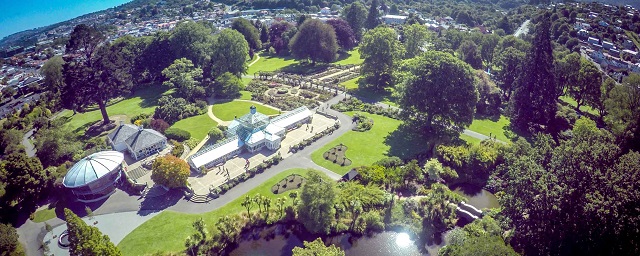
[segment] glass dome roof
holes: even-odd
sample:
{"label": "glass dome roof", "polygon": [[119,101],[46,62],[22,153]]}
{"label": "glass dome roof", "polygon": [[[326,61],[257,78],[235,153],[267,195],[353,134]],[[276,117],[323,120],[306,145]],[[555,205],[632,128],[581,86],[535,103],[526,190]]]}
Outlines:
{"label": "glass dome roof", "polygon": [[68,188],[73,188],[86,185],[98,179],[119,167],[122,163],[124,159],[123,153],[116,151],[102,151],[90,155],[77,162],[66,174],[63,181],[64,186]]}

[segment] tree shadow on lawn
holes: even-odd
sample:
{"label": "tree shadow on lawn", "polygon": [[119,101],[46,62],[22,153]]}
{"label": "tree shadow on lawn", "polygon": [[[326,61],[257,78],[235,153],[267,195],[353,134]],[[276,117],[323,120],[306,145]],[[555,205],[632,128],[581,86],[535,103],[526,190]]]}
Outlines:
{"label": "tree shadow on lawn", "polygon": [[316,64],[311,63],[297,62],[284,67],[280,70],[280,71],[288,73],[291,73],[303,75],[311,74],[324,71],[328,68],[329,64],[325,63],[314,63]]}
{"label": "tree shadow on lawn", "polygon": [[364,79],[360,78],[358,82],[358,89],[352,89],[348,92],[355,96],[359,99],[364,102],[373,104],[379,102],[383,101],[387,101],[396,102],[397,100],[393,96],[393,92],[391,88],[386,88],[382,90],[371,88],[373,87],[366,86]]}
{"label": "tree shadow on lawn", "polygon": [[390,146],[388,153],[388,156],[396,156],[402,159],[408,160],[409,159],[425,159],[430,156],[429,151],[431,147],[431,138],[420,133],[415,129],[403,123],[395,130],[385,137],[385,144]]}
{"label": "tree shadow on lawn", "polygon": [[159,196],[151,197],[145,197],[141,203],[139,211],[138,209],[138,214],[144,216],[154,212],[158,212],[176,204],[180,200],[184,197],[184,192],[179,189],[170,189],[167,193]]}
{"label": "tree shadow on lawn", "polygon": [[353,55],[351,54],[350,53],[346,51],[340,50],[339,53],[338,57],[335,62],[338,62],[349,58]]}

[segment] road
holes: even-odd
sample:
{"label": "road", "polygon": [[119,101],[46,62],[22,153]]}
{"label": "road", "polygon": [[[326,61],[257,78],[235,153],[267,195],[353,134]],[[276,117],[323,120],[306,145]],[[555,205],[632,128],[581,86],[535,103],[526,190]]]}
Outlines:
{"label": "road", "polygon": [[518,37],[523,34],[527,35],[526,34],[528,33],[529,29],[530,20],[527,20],[523,22],[519,28],[515,31],[514,36],[516,37]]}

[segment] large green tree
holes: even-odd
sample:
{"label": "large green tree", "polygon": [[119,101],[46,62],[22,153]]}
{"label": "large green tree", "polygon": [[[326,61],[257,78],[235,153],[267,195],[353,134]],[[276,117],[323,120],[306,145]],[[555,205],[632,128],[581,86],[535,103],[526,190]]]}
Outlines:
{"label": "large green tree", "polygon": [[377,0],[372,0],[371,3],[367,16],[365,25],[367,29],[373,29],[380,25],[380,12],[378,9],[379,5],[379,1]]}
{"label": "large green tree", "polygon": [[430,35],[426,27],[422,25],[416,23],[411,25],[405,25],[403,31],[403,37],[405,49],[405,58],[412,58],[420,54],[427,48],[427,44],[430,39]]}
{"label": "large green tree", "polygon": [[4,192],[0,197],[0,217],[4,222],[13,220],[14,214],[21,212],[31,213],[30,212],[37,201],[44,195],[41,193],[49,188],[51,180],[37,158],[29,157],[24,152],[16,152],[6,156],[0,164],[0,177]]}
{"label": "large green tree", "polygon": [[247,42],[239,32],[233,30],[225,29],[215,36],[215,48],[211,59],[212,65],[212,77],[216,77],[222,73],[229,72],[237,76],[246,75],[247,65],[246,63],[249,58],[249,46]]}
{"label": "large green tree", "polygon": [[361,70],[362,74],[366,79],[368,83],[372,84],[375,88],[380,89],[391,84],[392,77],[392,73],[398,61],[403,56],[403,48],[401,44],[397,39],[397,35],[393,29],[386,27],[378,27],[367,32],[363,37],[359,49],[361,56],[364,60]]}
{"label": "large green tree", "polygon": [[605,107],[607,114],[604,119],[609,128],[618,139],[621,142],[627,147],[636,149],[640,149],[640,75],[636,74],[632,74],[623,80],[623,83],[614,87],[609,93],[609,97],[605,102]]}
{"label": "large green tree", "polygon": [[170,49],[174,55],[173,59],[180,58],[186,58],[193,62],[197,66],[202,67],[208,60],[210,58],[212,46],[214,43],[213,33],[212,29],[203,24],[191,21],[186,21],[178,24],[171,33],[169,37]]}
{"label": "large green tree", "polygon": [[557,100],[558,94],[553,71],[553,59],[551,42],[550,37],[550,24],[549,19],[541,16],[539,24],[536,25],[533,45],[526,58],[526,63],[517,81],[513,97],[511,97],[509,105],[511,121],[511,125],[517,130],[526,132],[530,131],[551,130],[551,126],[556,114],[557,108]]}
{"label": "large green tree", "polygon": [[257,28],[251,24],[251,22],[243,18],[238,18],[233,21],[231,28],[241,33],[244,37],[247,42],[250,49],[255,50],[262,48],[262,43],[260,39],[260,35]]}
{"label": "large green tree", "polygon": [[570,87],[568,91],[570,96],[575,99],[577,103],[576,108],[578,112],[581,105],[585,104],[593,106],[599,101],[601,95],[602,75],[598,68],[590,61],[585,59],[581,59],[579,67],[580,67],[578,76],[577,83]]}
{"label": "large green tree", "polygon": [[[63,69],[64,61],[60,55],[56,55],[45,62],[45,63],[40,70],[40,73],[45,77],[44,81],[44,85],[50,93],[55,97],[52,98],[56,101],[60,101],[60,93],[64,86],[64,82]],[[54,105],[58,105],[63,102],[54,102]]]}
{"label": "large green tree", "polygon": [[355,34],[356,40],[360,40],[362,38],[364,26],[367,15],[367,11],[365,7],[359,2],[357,1],[349,5],[348,5],[343,9],[342,16],[349,24]]}
{"label": "large green tree", "polygon": [[293,37],[290,42],[289,47],[295,57],[301,59],[309,59],[313,62],[332,62],[336,60],[338,47],[335,31],[332,26],[317,19],[307,19],[300,27],[298,32]]}
{"label": "large green tree", "polygon": [[66,223],[69,236],[68,238],[70,243],[69,250],[70,255],[74,256],[97,255],[122,255],[119,249],[112,243],[107,235],[103,235],[97,227],[90,226],[86,223],[70,210],[65,208],[64,210]]}
{"label": "large green tree", "polygon": [[192,101],[206,97],[205,96],[205,89],[201,86],[202,72],[201,68],[196,68],[191,61],[185,58],[177,59],[173,63],[161,72],[167,79],[163,84],[170,87],[176,88],[177,92],[184,97]]}
{"label": "large green tree", "polygon": [[401,92],[401,106],[406,111],[405,120],[426,134],[435,131],[455,130],[459,132],[473,121],[473,117],[478,95],[474,82],[472,67],[448,53],[433,51],[429,51],[410,62],[406,67],[410,74]]}
{"label": "large green tree", "polygon": [[334,181],[317,171],[313,170],[308,170],[308,178],[302,189],[298,206],[298,219],[309,232],[319,234],[328,234],[334,218],[335,212],[334,205],[336,201],[336,191]]}
{"label": "large green tree", "polygon": [[557,92],[561,95],[570,94],[571,90],[575,89],[577,86],[580,72],[581,64],[581,57],[579,53],[572,53],[566,55],[562,57],[557,57],[554,63],[554,74],[558,88]]}
{"label": "large green tree", "polygon": [[517,141],[504,155],[505,161],[498,169],[505,173],[504,180],[508,182],[500,200],[506,223],[514,229],[512,244],[518,251],[533,255],[555,255],[559,254],[582,255],[634,255],[639,253],[640,249],[632,237],[640,235],[639,221],[640,211],[635,198],[639,198],[640,154],[632,151],[626,154],[616,145],[614,136],[604,129],[599,129],[593,121],[584,118],[577,121],[572,131],[572,137],[555,142],[549,135],[540,135],[535,138],[533,146],[524,140]]}
{"label": "large green tree", "polygon": [[14,254],[16,250],[19,246],[18,235],[15,228],[8,224],[0,223],[0,255],[3,256],[16,255],[20,254]]}
{"label": "large green tree", "polygon": [[110,99],[120,96],[129,91],[132,85],[131,78],[131,60],[126,58],[121,45],[104,43],[104,36],[94,28],[82,24],[75,27],[66,46],[67,53],[64,66],[65,86],[61,93],[63,101],[67,100],[71,102],[73,110],[82,109],[94,104],[98,105],[105,124],[110,122],[106,109],[106,105]]}
{"label": "large green tree", "polygon": [[475,69],[482,69],[482,58],[479,50],[477,45],[473,41],[469,40],[463,40],[458,49],[459,58],[464,61],[468,64]]}
{"label": "large green tree", "polygon": [[294,256],[344,256],[345,252],[340,248],[333,245],[329,246],[325,246],[321,238],[317,238],[317,239],[311,242],[304,241],[304,248],[298,247],[297,246],[293,248],[292,252]]}
{"label": "large green tree", "polygon": [[495,64],[498,68],[494,72],[498,85],[502,92],[504,98],[508,101],[514,89],[516,79],[520,74],[525,57],[525,53],[513,47],[508,47],[508,48],[495,57]]}

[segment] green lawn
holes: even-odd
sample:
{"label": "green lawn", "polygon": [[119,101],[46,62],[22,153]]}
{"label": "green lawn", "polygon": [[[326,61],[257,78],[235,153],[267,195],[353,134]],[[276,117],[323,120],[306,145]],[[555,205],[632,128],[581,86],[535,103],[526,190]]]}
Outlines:
{"label": "green lawn", "polygon": [[[152,86],[147,88],[141,89],[134,93],[132,97],[121,100],[110,104],[107,108],[107,112],[109,116],[120,115],[125,115],[128,117],[132,117],[141,113],[152,114],[156,107],[157,101],[161,96],[170,94],[173,90],[168,90],[168,88],[163,86]],[[88,112],[72,114],[74,113],[69,110],[65,110],[61,117],[69,118],[67,125],[68,129],[77,133],[83,133],[86,129],[89,126],[97,121],[103,119],[99,109],[88,111]]]}
{"label": "green lawn", "polygon": [[[122,251],[123,255],[140,255],[151,254],[157,252],[177,252],[185,250],[184,243],[187,237],[196,231],[191,224],[198,218],[203,218],[209,229],[214,226],[215,221],[220,217],[237,213],[246,212],[246,208],[240,206],[245,197],[243,196],[216,210],[202,214],[193,214],[181,213],[170,211],[164,211],[138,227],[130,233],[118,244],[118,248]],[[246,195],[252,196],[259,193],[272,199],[283,197],[287,198],[290,193],[297,190],[290,190],[278,195],[273,194],[270,189],[275,184],[289,175],[294,174],[298,174],[306,177],[307,170],[303,169],[290,169],[276,175],[250,191]],[[251,211],[257,211],[257,207],[254,205]],[[287,204],[293,203],[288,199]]]}
{"label": "green lawn", "polygon": [[252,98],[252,93],[248,91],[240,91],[241,95],[239,99],[246,100],[251,100]]}
{"label": "green lawn", "polygon": [[[343,175],[352,168],[364,165],[370,165],[383,158],[390,155],[399,155],[390,151],[401,152],[408,156],[420,152],[426,144],[415,141],[410,141],[413,143],[402,143],[402,139],[394,140],[391,144],[384,141],[392,132],[397,131],[401,121],[379,115],[375,115],[367,113],[361,113],[374,120],[374,124],[371,130],[363,132],[350,131],[319,149],[312,153],[311,158],[315,163],[332,171],[338,174]],[[348,147],[345,154],[353,163],[349,166],[342,166],[333,163],[323,158],[323,153],[341,143]],[[352,116],[355,112],[346,112],[344,113]],[[399,134],[399,137],[404,137],[408,134]]]}
{"label": "green lawn", "polygon": [[345,88],[348,90],[354,90],[358,89],[358,82],[360,78],[361,77],[359,77],[349,80],[346,81],[342,83],[342,85],[347,87]]}
{"label": "green lawn", "polygon": [[[570,97],[565,95],[566,96],[561,96],[559,99],[570,105],[574,110],[577,105],[577,101]],[[589,113],[595,116],[599,116],[599,112],[589,106],[584,106],[584,105],[580,107],[580,110],[583,112]]]}
{"label": "green lawn", "polygon": [[465,141],[470,144],[478,144],[482,141],[480,139],[463,134],[460,134],[460,139],[464,140]]}
{"label": "green lawn", "polygon": [[57,217],[55,210],[55,208],[48,209],[47,207],[47,209],[43,209],[39,210],[34,213],[34,217],[33,222],[40,223],[54,218]]}
{"label": "green lawn", "polygon": [[254,78],[248,78],[245,77],[241,78],[241,80],[244,86],[248,85],[253,79]]}
{"label": "green lawn", "polygon": [[254,75],[255,72],[260,71],[274,71],[293,64],[297,63],[297,60],[290,56],[283,57],[274,55],[272,56],[263,52],[259,54],[261,58],[258,61],[248,68],[247,73],[249,75]]}
{"label": "green lawn", "polygon": [[178,128],[190,132],[192,138],[194,138],[200,141],[205,138],[207,134],[212,127],[217,127],[218,123],[213,120],[206,113],[204,114],[183,119],[175,123],[170,127],[174,128]]}
{"label": "green lawn", "polygon": [[362,64],[363,60],[363,59],[360,58],[360,54],[357,47],[352,50],[347,52],[347,53],[340,54],[337,61],[333,63],[343,65],[354,64],[358,65]]}
{"label": "green lawn", "polygon": [[371,101],[378,102],[392,106],[399,107],[397,98],[393,96],[394,88],[388,87],[383,90],[375,90],[371,88],[366,87],[361,89],[358,82],[350,80],[345,82],[348,87],[352,87],[352,89],[348,89],[349,93],[366,101]]}
{"label": "green lawn", "polygon": [[[508,118],[504,116],[500,116],[500,119],[496,121],[489,119],[474,119],[473,123],[467,129],[487,136],[497,136],[497,139],[506,142],[510,141],[506,136],[504,127],[510,125],[510,122]],[[463,139],[461,135],[462,140]]]}
{"label": "green lawn", "polygon": [[256,106],[258,112],[267,115],[271,115],[278,114],[279,111],[269,107],[262,105],[244,101],[229,101],[231,102],[222,103],[213,105],[213,114],[220,119],[226,121],[232,121],[236,116],[240,117],[248,113],[249,113],[249,109],[252,105]]}

